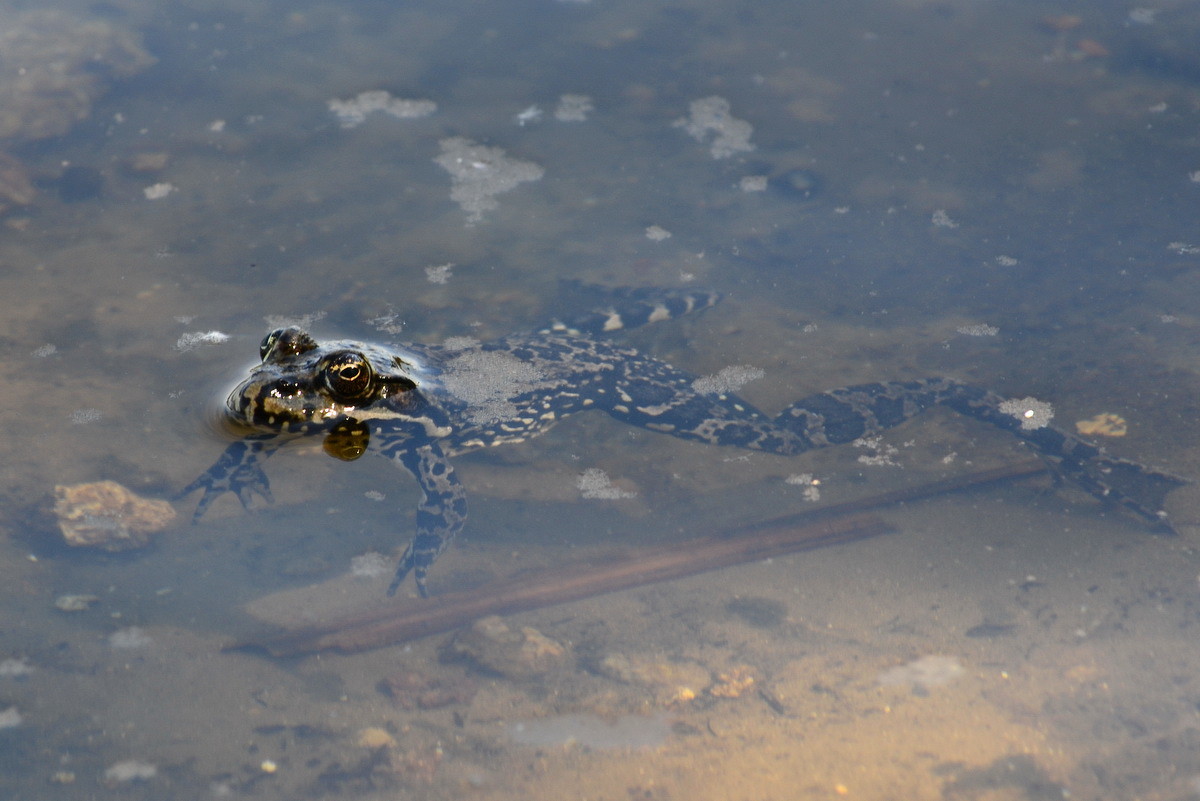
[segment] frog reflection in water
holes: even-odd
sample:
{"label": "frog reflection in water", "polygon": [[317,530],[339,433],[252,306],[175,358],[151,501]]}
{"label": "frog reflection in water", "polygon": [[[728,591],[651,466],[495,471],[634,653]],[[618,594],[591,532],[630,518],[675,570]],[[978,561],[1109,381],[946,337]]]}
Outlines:
{"label": "frog reflection in water", "polygon": [[464,340],[441,345],[376,346],[352,341],[318,342],[306,332],[291,326],[270,332],[260,346],[261,363],[230,395],[224,408],[229,421],[252,432],[229,446],[215,464],[179,494],[204,490],[193,519],[198,520],[217,496],[232,491],[248,508],[255,494],[271,500],[262,462],[289,439],[323,434],[328,454],[352,460],[371,450],[413,474],[422,491],[414,535],[386,592],[392,596],[411,571],[421,596],[427,596],[426,573],[464,525],[467,515],[466,495],[449,459],[458,454],[541,435],[559,420],[577,412],[597,408],[626,423],[689,440],[788,455],[874,436],[938,404],[1008,431],[1034,448],[1059,474],[1106,502],[1117,504],[1157,527],[1170,528],[1160,503],[1183,480],[1107,454],[1102,449],[1054,427],[1029,424],[1004,397],[946,377],[866,384],[821,393],[798,401],[771,418],[734,394],[705,391],[693,375],[606,338],[614,332],[712,306],[718,298],[712,293],[654,290],[614,292],[614,306],[535,333],[517,335],[486,343]]}

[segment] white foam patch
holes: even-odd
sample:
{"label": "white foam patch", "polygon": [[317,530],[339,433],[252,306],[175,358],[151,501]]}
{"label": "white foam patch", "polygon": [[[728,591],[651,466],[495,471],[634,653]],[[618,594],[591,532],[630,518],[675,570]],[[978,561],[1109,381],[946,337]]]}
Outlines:
{"label": "white foam patch", "polygon": [[695,391],[704,394],[724,394],[738,391],[746,384],[764,377],[765,373],[762,369],[749,365],[736,365],[723,368],[715,374],[703,376],[694,380],[692,386]]}
{"label": "white foam patch", "polygon": [[749,122],[732,117],[729,102],[718,96],[712,96],[691,102],[689,109],[689,117],[676,120],[674,125],[682,128],[697,141],[705,141],[711,133],[713,138],[710,144],[710,153],[714,159],[726,158],[740,152],[752,151],[756,148],[749,141],[754,129]]}
{"label": "white foam patch", "polygon": [[518,408],[508,399],[536,390],[544,385],[542,371],[508,353],[470,349],[462,352],[446,364],[442,378],[445,388],[452,394],[469,404],[466,414],[471,422],[484,424],[514,418]]}
{"label": "white foam patch", "polygon": [[379,113],[401,119],[409,119],[425,117],[434,113],[438,107],[433,101],[421,99],[417,100],[395,98],[389,92],[382,90],[369,90],[348,99],[332,99],[327,103],[330,110],[337,117],[342,128],[352,128],[362,124],[369,115]]}
{"label": "white foam patch", "polygon": [[451,174],[452,183],[450,197],[468,213],[467,223],[480,222],[484,212],[497,208],[496,195],[512,190],[522,183],[540,180],[544,174],[544,169],[536,164],[511,158],[500,148],[482,146],[464,137],[453,137],[439,141],[442,153],[433,160]]}

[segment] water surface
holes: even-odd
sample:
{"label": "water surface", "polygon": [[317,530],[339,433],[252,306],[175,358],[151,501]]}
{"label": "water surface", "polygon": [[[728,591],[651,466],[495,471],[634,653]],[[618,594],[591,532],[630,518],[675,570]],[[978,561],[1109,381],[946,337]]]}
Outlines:
{"label": "water surface", "polygon": [[[1194,476],[1199,183],[1197,64],[1181,42],[1200,25],[1188,6],[946,2],[431,2],[90,4],[60,1],[51,14],[5,9],[5,204],[0,241],[0,332],[6,361],[0,675],[0,787],[20,798],[823,798],[1186,797],[1198,794],[1195,510],[1185,489],[1171,500],[1181,536],[1162,539],[1076,493],[1039,484],[992,489],[889,512],[897,535],[518,616],[510,621],[564,646],[564,662],[538,678],[505,676],[444,657],[445,636],[362,654],[278,662],[219,651],[295,590],[315,604],[382,597],[386,577],[352,576],[356,556],[397,553],[409,536],[415,488],[381,460],[343,464],[301,448],[270,460],[276,505],[249,516],[226,498],[195,528],[179,522],[148,549],[115,557],[63,547],[49,513],[54,485],[111,479],[151,497],[168,497],[206,468],[224,445],[209,421],[211,405],[254,362],[260,337],[280,320],[306,320],[318,335],[393,341],[497,336],[541,324],[559,313],[561,279],[615,286],[713,286],[728,298],[708,314],[635,334],[635,343],[701,375],[740,365],[764,371],[742,393],[769,412],[807,394],[852,383],[943,374],[1051,402],[1063,427],[1105,411],[1128,419],[1129,434],[1106,444],[1121,455]],[[702,448],[582,415],[536,441],[459,460],[474,508],[465,536],[434,568],[434,588],[480,581],[630,543],[685,542],[707,525],[744,523],[806,507],[802,472],[832,501],[1024,457],[1007,439],[941,413],[894,431],[881,446],[895,465],[864,465],[853,447],[791,459]],[[505,734],[514,721],[596,719],[670,723],[648,750],[514,742]],[[446,682],[450,704],[407,708],[378,685],[403,670]],[[945,683],[880,680],[932,656],[957,667]],[[601,469],[634,498],[583,499],[576,481],[587,469]],[[64,593],[97,596],[86,612],[63,613],[53,604]],[[493,180],[472,183],[472,163],[486,163]],[[61,76],[37,54],[69,65]]]}

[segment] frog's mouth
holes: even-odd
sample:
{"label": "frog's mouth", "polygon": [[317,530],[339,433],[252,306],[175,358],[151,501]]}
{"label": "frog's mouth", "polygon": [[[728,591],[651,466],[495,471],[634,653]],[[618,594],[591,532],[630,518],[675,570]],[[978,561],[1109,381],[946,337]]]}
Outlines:
{"label": "frog's mouth", "polygon": [[252,379],[241,384],[230,393],[225,404],[226,425],[240,431],[267,431],[281,433],[305,433],[327,429],[341,413],[318,402],[319,397],[292,380],[257,381]]}
{"label": "frog's mouth", "polygon": [[229,393],[224,404],[212,404],[206,418],[212,430],[222,438],[241,439],[263,436],[294,435],[300,436],[324,433],[322,447],[327,454],[343,461],[353,461],[366,453],[371,439],[368,424],[346,414],[330,412],[320,416],[317,408],[310,405],[290,405],[279,400],[299,400],[299,398],[278,398],[269,389],[265,395],[255,381],[245,381]]}

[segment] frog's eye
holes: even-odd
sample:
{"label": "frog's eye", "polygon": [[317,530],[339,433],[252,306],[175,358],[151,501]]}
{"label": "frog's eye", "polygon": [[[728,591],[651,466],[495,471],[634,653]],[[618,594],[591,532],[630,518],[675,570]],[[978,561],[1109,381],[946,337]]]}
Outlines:
{"label": "frog's eye", "polygon": [[321,371],[321,377],[327,389],[337,398],[344,400],[354,400],[364,398],[372,388],[374,373],[369,363],[361,354],[351,351],[345,351],[332,354],[327,357]]}
{"label": "frog's eye", "polygon": [[270,359],[276,361],[308,352],[317,348],[317,344],[309,334],[295,327],[277,329],[266,335],[260,344],[260,358],[265,362]]}
{"label": "frog's eye", "polygon": [[265,336],[260,344],[259,351],[261,360],[266,361],[268,355],[272,350],[276,342],[284,331],[284,329],[276,329]]}

